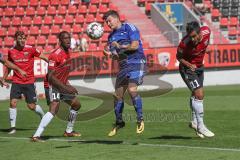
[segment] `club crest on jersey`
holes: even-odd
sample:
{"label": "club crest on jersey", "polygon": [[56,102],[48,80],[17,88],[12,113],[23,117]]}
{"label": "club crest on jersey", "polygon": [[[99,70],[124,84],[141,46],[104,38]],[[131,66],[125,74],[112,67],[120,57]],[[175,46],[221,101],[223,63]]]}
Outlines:
{"label": "club crest on jersey", "polygon": [[29,53],[28,52],[24,52],[24,56],[28,56]]}
{"label": "club crest on jersey", "polygon": [[166,52],[162,52],[158,54],[158,60],[160,65],[167,67],[169,65],[170,61],[170,53]]}

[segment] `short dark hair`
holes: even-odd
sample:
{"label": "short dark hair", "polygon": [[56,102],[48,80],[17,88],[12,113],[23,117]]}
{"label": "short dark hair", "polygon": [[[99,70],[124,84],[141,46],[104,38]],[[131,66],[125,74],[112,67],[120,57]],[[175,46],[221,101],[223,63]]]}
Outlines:
{"label": "short dark hair", "polygon": [[189,34],[193,32],[194,30],[196,33],[200,33],[200,26],[198,22],[197,21],[194,21],[187,23],[186,30],[187,34]]}
{"label": "short dark hair", "polygon": [[115,18],[120,18],[119,13],[117,11],[113,10],[110,10],[106,12],[103,16],[103,20],[105,20],[110,16],[117,17]]}
{"label": "short dark hair", "polygon": [[62,31],[58,34],[58,38],[61,39],[64,34],[66,34],[70,35],[70,33],[66,31]]}
{"label": "short dark hair", "polygon": [[22,36],[26,34],[22,31],[18,31],[20,30],[16,31],[14,37],[17,38],[18,36]]}

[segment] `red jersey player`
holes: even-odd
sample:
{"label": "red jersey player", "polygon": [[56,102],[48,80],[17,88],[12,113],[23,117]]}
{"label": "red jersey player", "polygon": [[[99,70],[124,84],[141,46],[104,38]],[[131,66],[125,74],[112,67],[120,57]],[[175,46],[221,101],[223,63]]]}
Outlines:
{"label": "red jersey player", "polygon": [[207,137],[212,137],[215,135],[204,125],[203,118],[203,99],[204,95],[203,90],[204,70],[203,65],[203,61],[206,50],[209,43],[211,31],[207,26],[200,27],[199,22],[194,21],[187,24],[186,28],[187,34],[181,41],[178,47],[177,52],[177,58],[180,63],[179,68],[180,73],[182,78],[190,90],[191,90],[190,105],[192,112],[192,119],[189,126],[195,130],[198,136],[202,138]]}
{"label": "red jersey player", "polygon": [[[42,109],[39,105],[36,105],[37,98],[36,96],[35,87],[34,82],[35,84],[34,71],[34,57],[38,57],[47,61],[47,58],[35,48],[31,46],[27,45],[25,45],[26,39],[25,33],[21,31],[17,31],[15,34],[15,39],[16,43],[15,46],[8,51],[8,60],[10,61],[27,73],[24,77],[19,71],[15,70],[14,71],[12,79],[12,84],[10,94],[10,109],[9,107],[10,122],[11,126],[9,134],[12,134],[16,132],[16,123],[17,109],[16,111],[17,103],[18,99],[20,99],[22,94],[25,96],[25,100],[28,108],[34,111],[41,117],[45,114],[44,113]],[[6,79],[10,70],[7,69],[4,75],[4,79]]]}
{"label": "red jersey player", "polygon": [[[40,137],[43,132],[45,127],[50,123],[52,119],[56,114],[59,108],[60,102],[60,100],[62,100],[71,106],[70,113],[68,119],[67,127],[64,133],[65,138],[66,137],[72,137],[81,136],[80,133],[73,131],[74,122],[75,122],[78,112],[80,108],[80,103],[75,95],[76,93],[77,95],[77,90],[73,87],[69,85],[68,78],[70,70],[70,57],[69,53],[70,45],[70,41],[71,37],[69,33],[65,31],[61,31],[63,32],[60,32],[59,37],[60,47],[52,52],[49,56],[48,73],[47,80],[49,84],[50,110],[43,117],[39,125],[37,130],[32,138],[32,141],[35,142],[42,141]],[[69,94],[64,94],[64,93],[68,93]],[[45,86],[47,86],[46,83]]]}

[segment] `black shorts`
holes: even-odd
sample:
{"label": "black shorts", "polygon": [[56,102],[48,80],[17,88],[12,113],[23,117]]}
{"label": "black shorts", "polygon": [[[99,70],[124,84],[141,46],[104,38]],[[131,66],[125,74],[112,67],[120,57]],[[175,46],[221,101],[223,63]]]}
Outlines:
{"label": "black shorts", "polygon": [[74,95],[59,93],[58,90],[55,89],[51,87],[49,87],[49,100],[50,98],[49,103],[50,105],[50,102],[56,101],[59,102],[61,100],[65,101],[69,101],[73,100],[76,96]]}
{"label": "black shorts", "polygon": [[10,94],[10,99],[20,99],[22,94],[24,95],[25,99],[25,101],[29,104],[38,102],[37,101],[35,84],[20,84],[12,83]]}
{"label": "black shorts", "polygon": [[193,91],[199,88],[202,88],[203,87],[204,75],[204,67],[197,68],[195,71],[193,71],[188,68],[181,65],[179,67],[179,71],[180,73],[182,78],[190,90]]}
{"label": "black shorts", "polygon": [[49,88],[44,87],[46,100],[48,106],[49,104],[50,106],[50,101]]}

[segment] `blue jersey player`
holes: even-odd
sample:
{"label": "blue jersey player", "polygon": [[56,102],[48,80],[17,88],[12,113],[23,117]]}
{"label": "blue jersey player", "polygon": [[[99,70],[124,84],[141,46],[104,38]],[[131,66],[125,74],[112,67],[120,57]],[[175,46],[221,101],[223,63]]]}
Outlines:
{"label": "blue jersey player", "polygon": [[116,78],[115,90],[114,99],[114,109],[116,118],[116,122],[113,128],[109,133],[108,136],[112,136],[116,135],[117,131],[121,128],[125,126],[125,123],[122,118],[122,114],[124,106],[123,96],[126,91],[128,91],[137,114],[137,128],[136,133],[141,134],[144,130],[144,126],[142,108],[142,100],[140,96],[137,91],[138,86],[142,84],[145,71],[146,62],[140,38],[140,34],[138,29],[134,25],[127,23],[121,23],[119,15],[116,11],[110,10],[104,14],[103,18],[112,31],[108,38],[108,45],[104,48],[104,53],[106,56],[110,56],[118,60],[119,66],[119,71]]}

